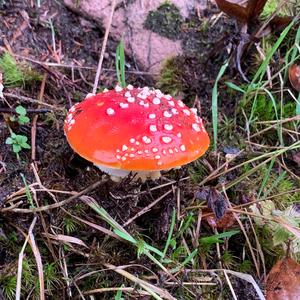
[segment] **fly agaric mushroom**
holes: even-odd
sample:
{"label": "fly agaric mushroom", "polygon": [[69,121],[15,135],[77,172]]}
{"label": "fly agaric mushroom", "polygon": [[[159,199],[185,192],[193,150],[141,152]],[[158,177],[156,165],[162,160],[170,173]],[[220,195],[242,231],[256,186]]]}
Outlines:
{"label": "fly agaric mushroom", "polygon": [[130,173],[138,173],[137,177],[145,179],[146,177],[155,178],[160,177],[160,171],[179,167],[193,161],[203,155],[209,146],[209,137],[196,110],[188,108],[182,101],[173,99],[170,95],[165,95],[159,90],[153,90],[147,87],[141,88],[135,88],[129,84],[125,89],[117,85],[114,90],[107,90],[94,96],[90,96],[83,101],[71,107],[65,121],[64,129],[67,139],[73,150],[86,159],[92,162],[103,171],[111,176],[124,177]]}

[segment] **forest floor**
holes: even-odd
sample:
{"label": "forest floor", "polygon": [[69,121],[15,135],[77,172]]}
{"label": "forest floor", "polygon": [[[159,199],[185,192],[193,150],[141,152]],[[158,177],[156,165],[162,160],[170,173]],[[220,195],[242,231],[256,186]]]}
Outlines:
{"label": "forest floor", "polygon": [[[264,299],[267,290],[275,289],[276,283],[268,284],[266,278],[275,263],[286,257],[294,259],[286,267],[292,279],[282,279],[279,271],[278,279],[283,291],[287,280],[299,285],[300,221],[300,98],[288,80],[288,68],[299,60],[300,29],[296,19],[278,32],[272,32],[247,44],[235,25],[235,20],[223,14],[213,21],[211,11],[204,21],[193,15],[186,22],[189,33],[189,47],[196,49],[168,62],[158,77],[135,69],[135,62],[126,56],[126,82],[136,86],[154,86],[181,99],[188,105],[198,107],[211,139],[211,147],[203,157],[181,169],[165,172],[158,180],[141,182],[126,178],[117,184],[89,162],[74,153],[64,137],[63,125],[67,111],[73,104],[82,100],[92,89],[105,32],[69,10],[57,1],[43,0],[40,7],[33,1],[0,1],[0,82],[4,85],[3,95],[0,99],[0,299],[14,299],[19,293],[23,299]],[[99,88],[113,88],[117,83],[115,59],[118,42],[109,38],[105,53]],[[248,45],[240,60],[238,54],[240,41]],[[236,63],[239,59],[244,73],[239,72]],[[221,12],[213,6],[216,16]],[[245,74],[249,82],[242,79]]]}

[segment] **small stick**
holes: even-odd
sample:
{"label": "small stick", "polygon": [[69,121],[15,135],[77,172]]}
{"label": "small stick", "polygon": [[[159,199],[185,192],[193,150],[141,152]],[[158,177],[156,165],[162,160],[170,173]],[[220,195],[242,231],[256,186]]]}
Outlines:
{"label": "small stick", "polygon": [[[31,157],[32,161],[35,161],[36,159],[36,129],[38,117],[38,114],[36,114],[33,119],[32,123],[31,132]],[[46,81],[47,77],[47,73],[45,73],[41,84],[40,92],[38,98],[38,100],[42,102],[44,94]],[[39,107],[37,108],[40,108],[40,104]]]}
{"label": "small stick", "polygon": [[98,65],[95,79],[92,93],[95,94],[96,94],[97,89],[99,81],[102,65],[106,47],[107,42],[110,29],[112,22],[114,12],[116,4],[116,0],[112,0],[111,7],[111,11],[108,24],[107,25],[103,42],[100,56]]}
{"label": "small stick", "polygon": [[56,106],[45,103],[36,99],[24,96],[14,94],[10,93],[3,93],[4,96],[7,97],[20,100],[26,102],[34,103],[39,104],[43,106],[45,106],[57,111],[61,111],[65,109],[63,108],[59,108]]}
{"label": "small stick", "polygon": [[[40,114],[47,113],[52,111],[51,109],[43,108],[38,109],[30,108],[26,108],[26,112],[29,114]],[[0,108],[0,113],[17,114],[14,108]]]}
{"label": "small stick", "polygon": [[146,213],[154,206],[164,198],[172,192],[174,191],[172,189],[167,192],[154,201],[149,205],[144,208],[133,217],[131,218],[123,224],[123,227],[127,226],[131,223],[136,219],[142,215]]}
{"label": "small stick", "polygon": [[[72,64],[74,63],[66,64],[62,64],[56,63],[46,62],[35,60],[30,58],[15,54],[15,58],[16,57],[38,64],[42,66],[52,67],[67,68],[75,69],[92,70],[96,70],[96,67],[90,66],[84,65],[86,66],[76,65]],[[126,70],[126,73],[140,75],[149,75],[153,76],[158,75],[160,74],[157,72],[151,72],[135,70]],[[103,71],[116,73],[116,70],[111,68],[102,68]],[[76,61],[74,58],[73,60],[76,62]],[[1,51],[1,46],[0,49]]]}
{"label": "small stick", "polygon": [[14,208],[13,208],[9,210],[5,210],[5,208],[1,209],[0,212],[6,211],[10,211],[20,213],[25,213],[25,214],[29,213],[33,213],[45,211],[57,208],[65,205],[71,202],[81,196],[92,191],[101,185],[102,185],[108,181],[106,180],[101,180],[91,185],[83,190],[68,198],[60,202],[59,202],[52,204],[30,209]]}
{"label": "small stick", "polygon": [[24,252],[28,242],[30,238],[30,233],[32,233],[32,232],[37,220],[37,216],[35,216],[29,228],[27,236],[26,235],[25,240],[22,248],[19,254],[18,264],[17,281],[15,297],[16,300],[20,300],[21,296],[21,283],[23,264]]}

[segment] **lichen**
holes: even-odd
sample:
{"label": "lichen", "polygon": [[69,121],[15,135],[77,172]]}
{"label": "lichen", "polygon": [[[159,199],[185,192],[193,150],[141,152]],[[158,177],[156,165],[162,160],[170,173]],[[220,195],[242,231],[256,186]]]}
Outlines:
{"label": "lichen", "polygon": [[147,29],[159,34],[160,35],[168,38],[172,40],[176,40],[179,39],[181,31],[181,26],[183,22],[183,18],[181,15],[179,10],[174,4],[166,2],[160,6],[155,10],[150,11],[145,21],[144,26]]}

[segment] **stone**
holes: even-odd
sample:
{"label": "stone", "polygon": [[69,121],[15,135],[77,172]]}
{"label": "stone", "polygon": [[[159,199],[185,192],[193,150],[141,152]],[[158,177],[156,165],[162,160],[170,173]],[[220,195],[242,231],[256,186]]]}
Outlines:
{"label": "stone", "polygon": [[[175,6],[183,20],[188,17],[190,11],[194,9],[197,1],[179,0],[169,1],[168,4],[163,0],[133,0],[129,1],[118,1],[113,18],[112,25],[110,29],[110,37],[117,41],[123,37],[126,53],[135,59],[141,69],[154,75],[159,73],[163,62],[167,59],[179,55],[183,53],[180,40],[177,38],[169,38],[153,31],[145,28],[145,23],[150,12],[154,12],[163,5],[168,5]],[[111,1],[107,0],[64,0],[65,5],[70,9],[84,16],[88,19],[92,19],[103,28],[106,28],[111,10]]]}

